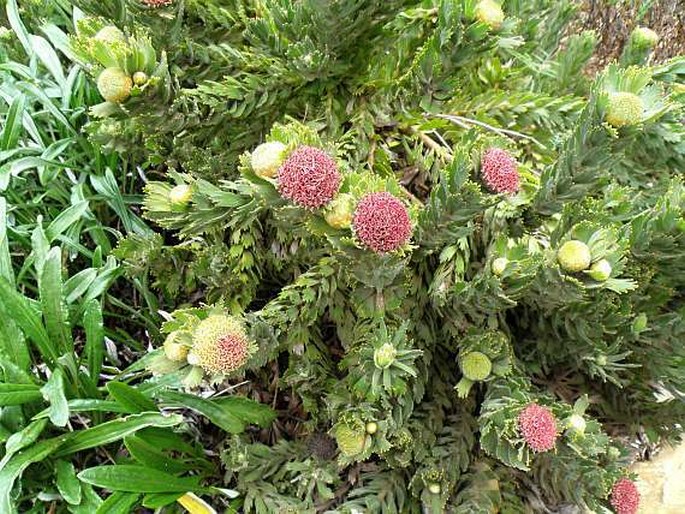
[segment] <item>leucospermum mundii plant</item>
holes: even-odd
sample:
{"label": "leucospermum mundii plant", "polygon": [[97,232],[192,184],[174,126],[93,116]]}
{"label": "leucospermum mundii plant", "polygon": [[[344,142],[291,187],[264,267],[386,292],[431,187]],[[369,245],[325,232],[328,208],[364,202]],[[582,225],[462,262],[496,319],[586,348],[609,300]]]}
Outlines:
{"label": "leucospermum mundii plant", "polygon": [[143,97],[153,91],[156,93],[161,91],[168,97],[169,91],[157,87],[168,82],[168,73],[165,53],[159,59],[156,51],[147,35],[143,33],[127,33],[122,28],[109,24],[98,18],[83,18],[77,24],[77,34],[70,37],[70,47],[80,63],[93,77],[104,102],[91,107],[91,112],[95,117],[124,116],[133,108],[145,108],[146,101],[139,102],[133,101],[138,97]]}
{"label": "leucospermum mundii plant", "polygon": [[196,387],[205,379],[210,383],[216,383],[231,375],[241,372],[258,348],[249,335],[242,319],[227,313],[221,307],[210,307],[205,309],[180,309],[171,314],[169,319],[162,327],[162,332],[167,334],[162,348],[155,351],[148,367],[153,373],[162,374],[180,371],[180,377],[186,387]]}

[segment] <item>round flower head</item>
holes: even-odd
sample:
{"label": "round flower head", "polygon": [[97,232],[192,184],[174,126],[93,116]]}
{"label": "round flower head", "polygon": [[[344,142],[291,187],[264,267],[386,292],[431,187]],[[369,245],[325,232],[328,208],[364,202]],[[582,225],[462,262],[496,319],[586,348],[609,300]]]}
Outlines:
{"label": "round flower head", "polygon": [[555,417],[550,410],[537,404],[533,403],[525,407],[518,415],[518,427],[523,438],[531,449],[536,452],[543,452],[551,450],[554,447],[557,435],[557,429]]}
{"label": "round flower head", "polygon": [[584,242],[576,240],[572,240],[564,243],[558,251],[557,254],[557,259],[562,269],[569,272],[578,272],[586,269],[590,266],[591,260],[591,253],[589,248]]}
{"label": "round flower head", "polygon": [[464,376],[471,381],[481,381],[485,379],[490,375],[492,368],[491,360],[484,354],[475,350],[474,352],[469,352],[460,359],[460,367]]}
{"label": "round flower head", "polygon": [[499,148],[489,148],[483,155],[481,159],[481,174],[486,185],[489,190],[494,193],[500,193],[515,194],[519,189],[520,179],[515,159],[507,152]]}
{"label": "round flower head", "polygon": [[620,127],[638,124],[642,119],[644,106],[641,98],[633,93],[625,92],[617,92],[609,94],[609,101],[606,116],[606,121],[614,127]]}
{"label": "round flower head", "polygon": [[222,315],[211,315],[199,323],[193,334],[193,346],[188,355],[187,359],[190,364],[199,366],[208,372],[218,374],[228,374],[240,368],[246,363],[252,352],[251,346],[242,323],[234,317]]}
{"label": "round flower head", "polygon": [[97,88],[104,99],[110,102],[117,103],[121,103],[128,99],[130,95],[133,83],[131,77],[127,75],[124,71],[118,68],[111,67],[104,70],[99,74],[97,81]]}
{"label": "round flower head", "polygon": [[635,514],[637,513],[640,501],[640,495],[635,484],[632,480],[625,478],[621,478],[613,486],[610,497],[610,502],[616,513],[617,514]]}
{"label": "round flower head", "polygon": [[289,155],[277,172],[278,188],[281,196],[304,208],[312,209],[319,208],[329,203],[337,194],[342,178],[335,161],[321,149],[308,146],[300,146]]}
{"label": "round flower head", "polygon": [[481,0],[476,6],[475,14],[478,21],[487,25],[492,29],[496,30],[500,28],[504,20],[504,13],[500,5],[496,2],[492,0]]}
{"label": "round flower head", "polygon": [[286,146],[280,142],[275,141],[263,143],[256,147],[251,156],[251,167],[257,176],[265,178],[274,178],[285,157]]}
{"label": "round flower head", "polygon": [[126,38],[123,32],[117,27],[112,25],[109,25],[102,28],[93,36],[95,40],[101,41],[105,43],[126,42]]}
{"label": "round flower head", "polygon": [[403,203],[391,194],[386,192],[379,192],[366,195],[358,204],[353,217],[352,225],[355,236],[362,244],[376,253],[381,254],[395,251],[404,245],[410,238],[412,231],[411,221],[407,210]]}
{"label": "round flower head", "polygon": [[636,27],[631,34],[631,39],[635,46],[640,49],[645,48],[653,48],[658,43],[659,39],[658,34],[654,31],[646,27]]}
{"label": "round flower head", "polygon": [[133,74],[132,79],[133,79],[133,83],[138,86],[142,86],[146,84],[148,82],[149,78],[147,74],[142,71],[138,71]]}
{"label": "round flower head", "polygon": [[612,267],[609,261],[602,259],[594,263],[593,263],[590,269],[589,274],[594,280],[602,282],[607,280],[610,276],[612,272]]}
{"label": "round flower head", "polygon": [[179,184],[172,188],[169,192],[168,197],[170,202],[172,206],[181,208],[186,207],[192,198],[192,189],[190,185],[184,184]]}
{"label": "round flower head", "polygon": [[334,437],[342,454],[347,457],[353,457],[363,452],[366,439],[366,431],[357,431],[345,424],[339,424],[335,429]]}

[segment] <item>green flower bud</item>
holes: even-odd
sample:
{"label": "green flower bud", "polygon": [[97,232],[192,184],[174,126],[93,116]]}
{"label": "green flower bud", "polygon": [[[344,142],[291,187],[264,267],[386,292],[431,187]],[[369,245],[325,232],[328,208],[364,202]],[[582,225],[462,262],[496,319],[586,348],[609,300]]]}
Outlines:
{"label": "green flower bud", "polygon": [[483,353],[476,351],[465,354],[465,355],[460,358],[460,367],[464,376],[469,380],[474,381],[481,381],[485,379],[490,375],[492,368],[492,363],[488,356]]}
{"label": "green flower bud", "polygon": [[133,82],[136,86],[142,86],[147,83],[149,79],[147,74],[146,73],[141,71],[138,71],[133,74],[132,78]]}
{"label": "green flower bud", "polygon": [[492,263],[492,270],[493,274],[497,276],[501,276],[505,270],[508,264],[509,260],[503,257],[495,259]]}
{"label": "green flower bud", "polygon": [[128,99],[130,95],[132,86],[132,79],[124,71],[118,68],[111,67],[104,70],[99,74],[97,81],[97,87],[100,93],[105,100],[114,103],[122,103]]}
{"label": "green flower bud", "polygon": [[476,5],[475,14],[477,20],[489,26],[491,29],[496,30],[500,28],[505,18],[504,13],[499,3],[492,0],[482,0]]}
{"label": "green flower bud", "polygon": [[113,25],[109,25],[102,28],[93,36],[94,39],[106,43],[112,43],[119,42],[126,43],[126,38],[124,34],[120,29]]}
{"label": "green flower bud", "polygon": [[334,436],[342,454],[347,457],[353,457],[362,453],[364,449],[366,438],[366,433],[356,431],[345,424],[340,424],[336,426]]}
{"label": "green flower bud", "polygon": [[603,354],[599,355],[595,358],[597,365],[602,366],[606,366],[608,362],[607,356]]}
{"label": "green flower bud", "polygon": [[263,178],[271,178],[275,177],[279,168],[285,159],[286,147],[284,144],[276,141],[277,142],[267,142],[259,145],[251,154],[251,167],[256,175]]}
{"label": "green flower bud", "polygon": [[575,240],[565,242],[558,251],[557,255],[557,259],[562,269],[569,272],[578,272],[586,269],[590,266],[591,260],[591,255],[589,247],[583,242]]}
{"label": "green flower bud", "polygon": [[174,331],[168,335],[163,344],[164,355],[170,360],[176,362],[182,362],[186,361],[189,349],[189,345],[183,344],[186,342],[190,342],[191,338],[191,334],[184,331]]}
{"label": "green flower bud", "polygon": [[374,352],[374,362],[375,366],[379,369],[385,369],[391,366],[395,360],[397,352],[396,348],[390,343],[384,343],[381,347],[377,348]]}
{"label": "green flower bud", "polygon": [[354,197],[346,192],[337,196],[328,206],[324,215],[326,222],[332,227],[338,229],[346,229],[350,227],[352,222],[355,206]]}
{"label": "green flower bud", "polygon": [[571,432],[577,435],[581,435],[585,433],[586,426],[586,422],[583,416],[577,414],[573,414],[568,420],[567,427]]}
{"label": "green flower bud", "polygon": [[612,270],[611,264],[605,258],[593,263],[588,273],[594,280],[601,282],[606,281],[610,277]]}
{"label": "green flower bud", "polygon": [[192,186],[185,184],[179,184],[172,188],[169,192],[168,197],[170,202],[173,207],[178,208],[185,208],[189,203],[192,197]]}
{"label": "green flower bud", "polygon": [[659,40],[658,34],[652,30],[646,27],[636,27],[631,34],[630,39],[634,46],[639,49],[643,49],[652,48],[656,46]]}
{"label": "green flower bud", "polygon": [[641,122],[644,108],[643,102],[641,98],[633,93],[625,92],[610,93],[608,107],[606,115],[606,121],[614,127],[620,127],[637,124]]}
{"label": "green flower bud", "polygon": [[377,423],[372,421],[367,423],[365,428],[367,433],[370,435],[372,435],[376,433],[378,429],[378,427]]}
{"label": "green flower bud", "polygon": [[433,494],[437,495],[441,493],[441,486],[439,483],[433,482],[428,485],[428,489],[431,494]]}
{"label": "green flower bud", "polygon": [[648,321],[647,315],[644,313],[640,313],[634,320],[632,326],[632,331],[636,334],[640,333],[646,329]]}

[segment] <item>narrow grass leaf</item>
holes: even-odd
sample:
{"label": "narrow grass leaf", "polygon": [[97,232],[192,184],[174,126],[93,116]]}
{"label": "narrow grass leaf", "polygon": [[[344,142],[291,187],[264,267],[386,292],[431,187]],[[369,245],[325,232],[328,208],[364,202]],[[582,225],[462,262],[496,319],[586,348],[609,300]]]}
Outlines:
{"label": "narrow grass leaf", "polygon": [[[67,402],[70,413],[85,412],[96,412],[119,413],[127,414],[128,412],[125,408],[115,401],[111,401],[92,399],[74,399]],[[32,418],[35,420],[49,418],[49,409],[45,409],[37,414]]]}
{"label": "narrow grass leaf", "polygon": [[41,388],[41,392],[45,400],[49,402],[50,406],[48,409],[50,421],[55,425],[61,427],[65,426],[68,421],[69,415],[69,410],[67,400],[64,391],[64,382],[62,369],[56,367],[45,385]]}
{"label": "narrow grass leaf", "polygon": [[42,395],[38,386],[31,384],[16,384],[0,383],[0,407],[15,405],[21,405],[27,403],[37,402],[42,400]]}
{"label": "narrow grass leaf", "polygon": [[94,299],[92,299],[86,302],[83,318],[83,325],[86,337],[85,349],[86,359],[88,370],[92,383],[97,384],[98,382],[104,356],[104,331],[102,311],[100,302]]}
{"label": "narrow grass leaf", "polygon": [[124,439],[124,443],[131,456],[142,465],[154,468],[172,474],[178,474],[192,470],[192,465],[187,464],[183,459],[169,457],[163,453],[162,449],[158,448],[144,440],[137,435],[129,436]]}
{"label": "narrow grass leaf", "polygon": [[81,482],[78,479],[76,475],[75,469],[72,463],[64,460],[58,460],[55,464],[56,478],[55,482],[58,490],[63,499],[69,504],[74,505],[80,505],[82,498]]}
{"label": "narrow grass leaf", "polygon": [[74,432],[66,441],[56,456],[63,456],[87,449],[108,444],[121,439],[144,428],[151,427],[170,427],[178,425],[183,421],[183,417],[179,415],[165,415],[154,413],[145,413],[116,419],[79,432]]}
{"label": "narrow grass leaf", "polygon": [[140,501],[140,494],[116,491],[107,498],[98,509],[95,514],[129,514],[134,511],[133,507]]}
{"label": "narrow grass leaf", "polygon": [[93,268],[85,268],[68,279],[64,284],[64,290],[65,300],[68,305],[72,304],[81,296],[85,293],[97,276],[97,271]]}
{"label": "narrow grass leaf", "polygon": [[6,462],[12,455],[34,443],[42,433],[47,424],[47,420],[39,420],[31,423],[21,430],[21,431],[13,433],[7,440],[5,444],[5,455],[0,463],[0,468],[2,468]]}
{"label": "narrow grass leaf", "polygon": [[88,201],[81,201],[69,207],[59,214],[50,224],[45,231],[47,239],[51,243],[61,234],[67,230],[73,224],[81,220],[88,209]]}
{"label": "narrow grass leaf", "polygon": [[10,150],[16,147],[22,128],[22,118],[25,110],[26,98],[24,94],[18,94],[11,103],[8,111],[4,118],[4,126],[0,135],[0,150]]}
{"label": "narrow grass leaf", "polygon": [[185,494],[181,492],[175,492],[173,493],[165,493],[147,494],[143,499],[142,503],[143,507],[150,509],[160,509],[175,502]]}
{"label": "narrow grass leaf", "polygon": [[119,403],[131,413],[137,413],[153,411],[154,412],[158,411],[156,404],[151,400],[131,386],[120,382],[109,382],[106,387],[111,396]]}
{"label": "narrow grass leaf", "polygon": [[158,394],[159,398],[174,405],[185,407],[205,416],[211,422],[217,426],[230,433],[235,434],[241,433],[244,429],[245,425],[240,418],[236,416],[227,408],[208,400],[189,394],[172,391],[163,391]]}
{"label": "narrow grass leaf", "polygon": [[195,477],[180,478],[170,474],[149,467],[133,465],[106,465],[85,469],[78,474],[79,479],[94,486],[103,488],[113,491],[121,491],[139,493],[165,493],[193,491],[202,489],[199,485],[199,479]]}
{"label": "narrow grass leaf", "polygon": [[9,247],[9,242],[7,232],[7,203],[4,197],[0,197],[0,277],[3,277],[14,289],[14,275]]}
{"label": "narrow grass leaf", "polygon": [[41,280],[39,285],[42,310],[46,328],[51,335],[51,339],[58,348],[59,354],[71,354],[74,349],[74,345],[69,324],[68,313],[63,295],[61,251],[59,247],[53,247],[48,253],[43,267]]}

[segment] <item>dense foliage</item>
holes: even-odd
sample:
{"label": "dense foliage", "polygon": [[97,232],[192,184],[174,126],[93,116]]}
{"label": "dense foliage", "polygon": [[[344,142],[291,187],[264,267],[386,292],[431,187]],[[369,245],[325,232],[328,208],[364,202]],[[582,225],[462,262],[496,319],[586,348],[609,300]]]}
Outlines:
{"label": "dense foliage", "polygon": [[659,35],[644,27],[633,30],[618,60],[592,76],[583,72],[598,42],[594,32],[572,33],[579,7],[569,0],[222,0],[127,0],[7,1],[7,31],[2,32],[0,166],[0,437],[6,444],[0,468],[0,512],[129,512],[139,507],[212,512],[198,495],[219,510],[265,513],[366,512],[636,512],[639,495],[629,471],[634,440],[649,445],[681,437],[685,378],[685,218],[685,57],[654,65],[650,59]]}

